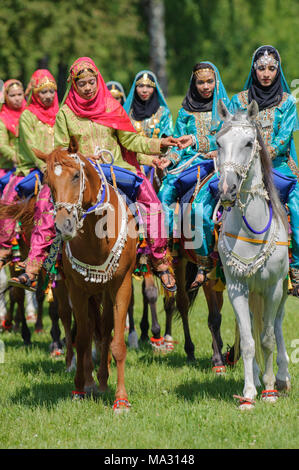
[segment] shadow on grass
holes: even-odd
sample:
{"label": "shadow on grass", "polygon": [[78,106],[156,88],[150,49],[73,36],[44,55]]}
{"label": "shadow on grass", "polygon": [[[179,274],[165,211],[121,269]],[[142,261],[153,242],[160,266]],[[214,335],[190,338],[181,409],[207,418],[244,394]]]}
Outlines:
{"label": "shadow on grass", "polygon": [[242,391],[244,384],[243,380],[239,379],[227,378],[214,376],[211,380],[194,380],[182,384],[175,388],[174,392],[179,399],[192,402],[199,399],[212,398],[224,400],[230,402],[234,401],[233,394],[237,394],[242,395]]}
{"label": "shadow on grass", "polygon": [[[72,401],[72,391],[75,387],[72,379],[70,376],[70,380],[59,384],[37,384],[33,385],[28,382],[28,386],[19,388],[17,392],[9,398],[10,403],[33,408],[38,406],[42,407],[51,408],[55,405],[61,402],[68,402],[73,405],[77,402]],[[115,390],[109,388],[108,392],[91,397],[87,397],[82,401],[87,402],[101,403],[106,406],[112,407],[115,400]]]}

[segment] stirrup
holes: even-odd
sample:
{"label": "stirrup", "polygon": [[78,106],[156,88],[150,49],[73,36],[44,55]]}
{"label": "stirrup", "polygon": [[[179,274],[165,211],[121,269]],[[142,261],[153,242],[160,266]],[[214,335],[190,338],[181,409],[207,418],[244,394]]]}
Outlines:
{"label": "stirrup", "polygon": [[[190,293],[198,290],[207,280],[207,274],[205,270],[199,267],[196,274],[195,279],[192,283],[191,285],[194,284],[193,286],[188,289],[188,293],[189,291]],[[197,276],[200,275],[201,273],[204,277],[203,281],[196,281]]]}
{"label": "stirrup", "polygon": [[23,273],[18,276],[19,277],[12,278],[8,281],[8,285],[10,286],[22,288],[26,290],[28,290],[32,292],[36,292],[37,286],[37,277],[31,280],[28,274],[27,273]]}

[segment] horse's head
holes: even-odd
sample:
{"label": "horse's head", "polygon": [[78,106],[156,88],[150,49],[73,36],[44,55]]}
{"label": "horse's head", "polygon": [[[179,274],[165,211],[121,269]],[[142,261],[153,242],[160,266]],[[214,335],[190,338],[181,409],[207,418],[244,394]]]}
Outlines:
{"label": "horse's head", "polygon": [[75,137],[71,137],[68,149],[57,148],[48,155],[34,149],[36,156],[47,163],[47,181],[52,193],[55,211],[55,223],[56,231],[61,234],[63,240],[69,240],[73,238],[77,235],[78,228],[82,225],[81,220],[84,209],[95,200],[100,186],[99,180],[95,176],[95,171],[90,163],[83,156],[78,154],[78,143]]}
{"label": "horse's head", "polygon": [[256,138],[256,130],[255,121],[258,111],[258,104],[253,100],[248,107],[247,113],[238,113],[235,115],[230,114],[223,102],[219,99],[218,106],[218,112],[220,117],[224,122],[221,130],[217,133],[216,138],[218,149],[217,163],[220,173],[219,190],[221,202],[224,207],[229,207],[234,205],[242,184],[246,178],[255,152]]}

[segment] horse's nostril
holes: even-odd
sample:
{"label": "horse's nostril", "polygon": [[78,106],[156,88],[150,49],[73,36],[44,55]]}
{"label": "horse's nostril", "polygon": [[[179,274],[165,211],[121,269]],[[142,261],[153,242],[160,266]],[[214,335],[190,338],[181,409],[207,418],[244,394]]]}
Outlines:
{"label": "horse's nostril", "polygon": [[67,231],[71,231],[72,229],[72,224],[70,219],[68,218],[67,218],[64,223],[64,230]]}

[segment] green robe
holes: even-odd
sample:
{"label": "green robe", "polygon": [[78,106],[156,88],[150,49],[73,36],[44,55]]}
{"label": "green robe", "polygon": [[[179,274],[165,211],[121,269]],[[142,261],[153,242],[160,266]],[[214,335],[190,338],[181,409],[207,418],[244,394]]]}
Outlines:
{"label": "green robe", "polygon": [[[79,117],[71,111],[67,105],[63,105],[56,117],[56,122],[54,127],[55,143],[55,147],[61,146],[68,148],[70,136],[74,136],[78,139],[80,153],[87,157],[94,155],[97,148],[110,150],[114,156],[114,165],[136,172],[136,167],[131,165],[123,159],[119,143],[128,150],[147,155],[156,154],[160,154],[160,139],[153,139],[130,132],[118,130],[99,124],[88,119]],[[110,156],[106,155],[107,161]]]}
{"label": "green robe", "polygon": [[47,154],[51,152],[54,148],[54,128],[49,125],[42,122],[32,113],[28,110],[25,110],[21,115],[19,122],[19,139],[18,154],[20,162],[18,166],[18,173],[22,173],[26,176],[32,168],[38,168],[43,172],[47,164],[36,157],[32,149],[35,148]]}
{"label": "green robe", "polygon": [[7,129],[4,123],[0,119],[0,169],[12,169],[17,162],[17,137],[11,132]]}

